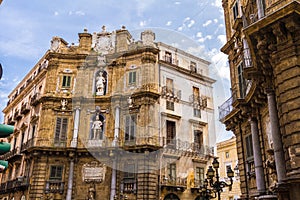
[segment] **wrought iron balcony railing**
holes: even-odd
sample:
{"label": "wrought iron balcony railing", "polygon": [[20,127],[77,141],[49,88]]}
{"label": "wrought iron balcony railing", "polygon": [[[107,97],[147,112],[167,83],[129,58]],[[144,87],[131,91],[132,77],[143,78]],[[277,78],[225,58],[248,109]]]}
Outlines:
{"label": "wrought iron balcony railing", "polygon": [[175,59],[170,56],[163,56],[163,61],[176,65],[178,65],[178,63],[179,63],[177,59]]}
{"label": "wrought iron balcony railing", "polygon": [[47,182],[46,180],[45,193],[58,193],[63,194],[64,192],[64,182],[56,180],[48,180]]}
{"label": "wrought iron balcony railing", "polygon": [[25,189],[29,186],[29,181],[27,177],[23,177],[24,176],[20,177],[16,178],[18,179],[11,180],[0,184],[0,194],[7,193],[13,191],[21,191]]}
{"label": "wrought iron balcony railing", "polygon": [[35,106],[38,104],[41,97],[40,93],[35,93],[30,100],[30,105]]}
{"label": "wrought iron balcony railing", "polygon": [[162,89],[161,93],[162,97],[169,99],[180,100],[181,98],[181,90],[176,89],[167,87],[168,86],[163,86]]}
{"label": "wrought iron balcony railing", "polygon": [[201,109],[203,109],[207,107],[207,100],[208,102],[207,98],[208,99],[206,96],[202,96],[196,95],[192,94],[194,95],[190,95],[189,100],[191,104],[192,102],[193,106],[193,107]]}
{"label": "wrought iron balcony railing", "polygon": [[21,148],[17,147],[8,152],[0,156],[0,160],[8,160],[16,156],[19,156],[20,154],[20,149]]}
{"label": "wrought iron balcony railing", "polygon": [[34,146],[34,138],[32,138],[30,139],[21,145],[21,152],[25,151],[30,148]]}
{"label": "wrought iron balcony railing", "polygon": [[232,105],[233,103],[236,99],[236,92],[233,92],[231,97],[225,101],[222,105],[218,107],[219,113],[219,119],[221,122],[224,121],[225,118],[231,111],[232,113],[233,107]]}
{"label": "wrought iron balcony railing", "polygon": [[21,114],[26,114],[30,111],[30,107],[29,107],[28,103],[24,103],[23,105],[22,103],[21,110]]}

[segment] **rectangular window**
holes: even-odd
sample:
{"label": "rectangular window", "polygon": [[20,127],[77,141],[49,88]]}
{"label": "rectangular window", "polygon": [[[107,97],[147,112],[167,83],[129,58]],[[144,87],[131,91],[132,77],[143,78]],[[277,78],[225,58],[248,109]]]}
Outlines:
{"label": "rectangular window", "polygon": [[229,158],[229,152],[225,152],[226,159],[227,158]]}
{"label": "rectangular window", "polygon": [[245,81],[243,73],[243,64],[241,63],[238,67],[238,77],[239,85],[240,97],[243,98],[244,98],[246,90],[246,88]]}
{"label": "rectangular window", "polygon": [[174,102],[168,101],[166,101],[166,109],[174,111]]}
{"label": "rectangular window", "polygon": [[198,130],[194,130],[194,140],[195,150],[198,150],[202,147],[203,143],[203,135],[202,131]]}
{"label": "rectangular window", "polygon": [[194,108],[194,117],[201,118],[201,110],[197,108]]}
{"label": "rectangular window", "polygon": [[66,87],[67,88],[71,86],[71,76],[67,75],[64,75],[63,78],[62,83],[62,87]]}
{"label": "rectangular window", "polygon": [[123,174],[124,177],[122,177],[128,179],[135,178],[135,164],[126,164],[126,166],[124,165],[125,170]]}
{"label": "rectangular window", "polygon": [[245,137],[246,142],[247,158],[249,158],[253,157],[253,147],[252,140],[252,136],[251,134]]}
{"label": "rectangular window", "polygon": [[172,163],[173,164],[169,164],[168,167],[168,177],[169,177],[171,181],[175,181],[176,179],[176,164]]}
{"label": "rectangular window", "polygon": [[238,18],[239,15],[238,2],[237,0],[232,8],[233,16],[233,17],[235,21],[237,17]]}
{"label": "rectangular window", "polygon": [[54,145],[57,146],[65,146],[66,138],[67,134],[68,118],[64,118],[58,117],[56,120],[55,134],[54,141]]}
{"label": "rectangular window", "polygon": [[50,167],[50,174],[49,179],[52,180],[56,180],[60,181],[62,180],[63,166],[59,165],[54,165]]}
{"label": "rectangular window", "polygon": [[197,73],[197,66],[195,62],[191,61],[190,64],[190,70],[193,72]]}
{"label": "rectangular window", "polygon": [[166,79],[166,83],[167,93],[169,93],[173,95],[173,79],[167,78]]}
{"label": "rectangular window", "polygon": [[176,123],[172,121],[168,121],[166,122],[167,126],[167,144],[175,147],[176,145]]}
{"label": "rectangular window", "polygon": [[136,128],[136,115],[129,115],[131,116],[126,116],[125,121],[125,141],[133,141],[135,140]]}
{"label": "rectangular window", "polygon": [[166,51],[165,54],[165,61],[171,63],[172,63],[172,54],[171,53]]}
{"label": "rectangular window", "polygon": [[204,168],[200,167],[196,167],[195,178],[196,184],[201,185],[199,186],[203,186],[204,180]]}
{"label": "rectangular window", "polygon": [[131,71],[133,72],[129,72],[129,79],[128,84],[136,84],[136,71]]}

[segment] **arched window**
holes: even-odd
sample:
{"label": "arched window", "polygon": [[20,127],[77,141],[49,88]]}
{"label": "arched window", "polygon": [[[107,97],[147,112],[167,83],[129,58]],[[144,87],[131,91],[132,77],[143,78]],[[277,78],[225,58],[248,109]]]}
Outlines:
{"label": "arched window", "polygon": [[180,200],[178,196],[172,193],[167,195],[166,195],[164,199],[165,200]]}
{"label": "arched window", "polygon": [[103,115],[98,113],[97,113],[91,117],[90,126],[90,132],[89,139],[92,140],[103,140],[104,138],[104,123],[105,119]]}

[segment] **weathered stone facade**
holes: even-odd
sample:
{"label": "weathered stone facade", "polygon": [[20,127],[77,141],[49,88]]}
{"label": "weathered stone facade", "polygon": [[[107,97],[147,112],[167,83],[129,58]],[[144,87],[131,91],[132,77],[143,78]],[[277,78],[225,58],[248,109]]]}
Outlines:
{"label": "weathered stone facade", "polygon": [[14,124],[16,131],[9,139],[12,144],[12,150],[1,157],[10,161],[11,165],[2,176],[0,190],[1,197],[20,199],[22,194],[27,199],[74,199],[78,200],[107,199],[182,199],[193,200],[199,197],[198,189],[203,179],[207,164],[213,156],[212,148],[215,143],[212,85],[215,81],[208,76],[208,62],[166,44],[154,42],[155,34],[151,31],[143,31],[140,41],[134,42],[129,32],[124,28],[109,33],[103,26],[102,32],[91,34],[86,31],[79,33],[79,45],[69,45],[62,38],[54,37],[51,42],[51,48],[9,96],[9,102],[4,111],[6,124]]}
{"label": "weathered stone facade", "polygon": [[[221,194],[221,199],[224,200],[234,200],[238,199],[241,195],[240,184],[240,180],[239,171],[236,170],[236,167],[238,167],[238,160],[236,144],[236,137],[233,137],[229,139],[218,143],[217,144],[217,153],[218,161],[220,162],[220,166],[219,171],[220,177],[224,178],[227,177],[227,167],[230,167],[234,172],[233,182],[231,190],[228,189],[230,188],[224,188],[222,193]],[[228,179],[227,182],[229,182]]]}
{"label": "weathered stone facade", "polygon": [[300,115],[299,116],[300,102],[299,90],[300,86],[299,78],[300,74],[299,59],[300,38],[298,33],[300,29],[300,18],[299,14],[300,6],[299,1],[232,1],[222,0],[225,15],[227,42],[221,50],[228,55],[231,74],[232,97],[220,107],[220,119],[226,126],[228,130],[232,130],[237,138],[237,146],[241,179],[242,199],[252,199],[256,197],[260,199],[297,199],[299,195],[299,184],[300,176],[299,172],[300,162],[298,153],[300,137],[299,131]]}

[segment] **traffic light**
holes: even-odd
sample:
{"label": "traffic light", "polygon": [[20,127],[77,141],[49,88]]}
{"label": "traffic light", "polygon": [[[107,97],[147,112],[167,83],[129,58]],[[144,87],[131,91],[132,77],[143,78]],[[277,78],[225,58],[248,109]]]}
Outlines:
{"label": "traffic light", "polygon": [[[0,124],[0,138],[4,138],[9,136],[9,135],[13,133],[14,129],[14,126],[2,124]],[[1,141],[0,142],[0,155],[2,155],[10,151],[11,146],[10,143],[5,142]],[[8,161],[0,160],[0,172],[3,172],[8,166]]]}

